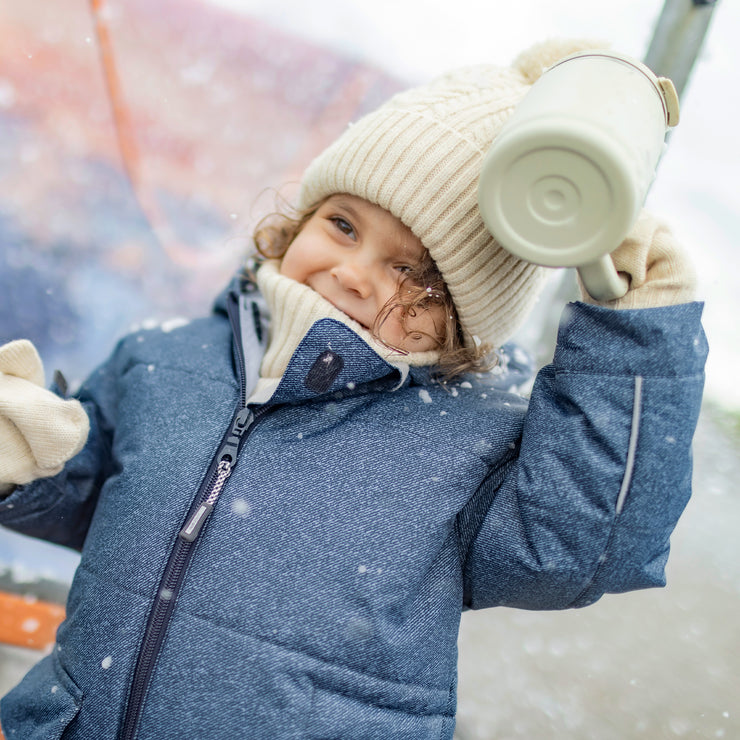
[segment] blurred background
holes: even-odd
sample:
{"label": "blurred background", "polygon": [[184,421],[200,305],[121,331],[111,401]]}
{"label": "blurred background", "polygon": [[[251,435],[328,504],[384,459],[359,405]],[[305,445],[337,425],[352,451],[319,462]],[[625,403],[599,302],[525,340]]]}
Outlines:
{"label": "blurred background", "polygon": [[[290,198],[304,166],[348,124],[396,91],[457,66],[485,62],[505,64],[532,43],[555,35],[597,38],[637,58],[645,58],[664,0],[628,0],[606,7],[587,0],[429,3],[418,0],[315,0],[309,4],[286,0],[68,0],[64,3],[7,0],[0,7],[0,343],[26,336],[38,346],[49,375],[58,367],[74,387],[109,353],[118,337],[135,326],[202,315],[249,250],[251,229],[274,205],[277,191]],[[740,231],[740,193],[735,180],[740,151],[736,130],[740,104],[736,91],[740,7],[726,0],[717,3],[707,35],[682,100],[682,121],[672,134],[647,206],[670,220],[696,264],[710,345],[706,395],[695,446],[695,494],[675,534],[666,589],[606,598],[589,609],[564,613],[533,613],[502,610],[464,614],[460,643],[459,738],[740,738],[740,551],[736,534],[740,526],[740,387],[734,377],[740,354],[737,236]],[[77,556],[0,530],[0,590],[24,600],[62,603]],[[552,342],[550,328],[562,305],[555,287],[519,340],[541,357]],[[0,645],[0,695],[40,656],[37,649]],[[39,627],[32,618],[24,627],[30,635]],[[552,285],[564,283],[557,270]]]}

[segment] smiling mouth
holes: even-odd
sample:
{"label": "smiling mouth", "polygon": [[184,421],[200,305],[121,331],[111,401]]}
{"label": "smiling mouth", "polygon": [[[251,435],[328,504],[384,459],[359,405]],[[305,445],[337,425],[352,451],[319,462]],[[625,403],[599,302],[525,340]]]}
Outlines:
{"label": "smiling mouth", "polygon": [[358,324],[369,332],[372,329],[367,324],[338,304],[326,296],[322,295],[323,298],[328,302],[336,309],[342,313],[354,322]]}
{"label": "smiling mouth", "polygon": [[311,284],[311,281],[307,281],[306,285],[319,295],[336,309],[366,330],[371,332],[372,328],[366,322],[362,320],[354,313],[349,311],[342,305],[331,297],[325,292],[318,289],[315,285]]}

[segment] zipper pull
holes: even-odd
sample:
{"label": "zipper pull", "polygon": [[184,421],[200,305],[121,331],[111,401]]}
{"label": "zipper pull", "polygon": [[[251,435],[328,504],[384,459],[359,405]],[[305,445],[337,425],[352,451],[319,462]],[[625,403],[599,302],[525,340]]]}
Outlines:
{"label": "zipper pull", "polygon": [[192,542],[198,537],[203,525],[213,509],[212,505],[205,503],[200,506],[180,533],[180,537],[187,542]]}
{"label": "zipper pull", "polygon": [[196,540],[206,520],[211,513],[220,494],[237,461],[240,447],[245,433],[254,420],[254,413],[245,407],[234,418],[228,435],[217,452],[217,458],[218,462],[216,476],[210,488],[208,495],[185,524],[179,535],[184,541],[191,542]]}
{"label": "zipper pull", "polygon": [[221,460],[217,468],[218,472],[210,493],[206,500],[202,502],[180,532],[180,537],[187,542],[193,542],[198,536],[206,520],[211,513],[218,498],[233,468],[233,464],[226,460]]}

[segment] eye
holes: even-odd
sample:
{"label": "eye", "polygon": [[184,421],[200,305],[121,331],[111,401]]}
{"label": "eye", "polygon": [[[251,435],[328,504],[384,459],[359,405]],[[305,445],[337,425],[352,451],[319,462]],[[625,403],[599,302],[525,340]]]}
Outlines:
{"label": "eye", "polygon": [[418,265],[412,265],[400,263],[392,267],[398,276],[398,279],[403,281],[403,285],[410,287],[417,288],[422,285],[423,278],[420,274]]}
{"label": "eye", "polygon": [[354,240],[356,236],[354,228],[351,223],[344,218],[339,216],[330,216],[329,219],[340,232]]}

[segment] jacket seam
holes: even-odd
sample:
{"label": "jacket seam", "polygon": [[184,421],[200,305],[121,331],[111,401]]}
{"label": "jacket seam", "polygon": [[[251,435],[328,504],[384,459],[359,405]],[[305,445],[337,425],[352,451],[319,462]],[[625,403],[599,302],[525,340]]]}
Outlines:
{"label": "jacket seam", "polygon": [[[469,602],[471,595],[468,590],[465,572],[470,555],[471,547],[478,535],[484,523],[493,502],[508,472],[512,462],[516,460],[516,455],[513,451],[505,455],[496,466],[489,466],[488,472],[467,502],[462,511],[457,514],[454,527],[458,544],[458,558],[462,576],[463,596],[463,606]],[[500,479],[490,495],[490,500],[481,513],[480,518],[473,529],[467,537],[468,542],[463,542],[462,532],[471,528],[461,526],[460,518],[478,496],[486,485],[496,474],[500,474]]]}
{"label": "jacket seam", "polygon": [[598,370],[580,370],[572,368],[553,367],[555,376],[564,375],[569,375],[595,377],[631,379],[638,377],[645,379],[665,380],[670,381],[690,381],[703,378],[705,373],[702,371],[686,375],[671,375],[642,373],[611,373]]}
{"label": "jacket seam", "polygon": [[[333,661],[306,651],[298,649],[256,634],[250,631],[236,629],[213,618],[199,615],[179,605],[179,613],[206,625],[213,625],[232,634],[259,642],[295,655],[308,657],[318,663],[347,671],[360,676],[366,677],[400,687],[410,686],[424,690],[443,692],[449,692],[449,686],[437,687],[415,682],[395,680],[373,673],[353,668],[341,662]],[[443,711],[433,713],[440,716],[449,716]]]}
{"label": "jacket seam", "polygon": [[236,380],[231,381],[225,380],[220,376],[212,375],[198,371],[194,369],[184,368],[179,366],[166,363],[159,363],[154,360],[151,363],[144,360],[132,360],[123,371],[119,377],[119,379],[123,378],[127,374],[136,367],[143,366],[147,367],[152,365],[157,369],[164,369],[174,372],[178,372],[191,377],[206,378],[210,381],[216,382],[226,387],[232,388],[237,385]]}

